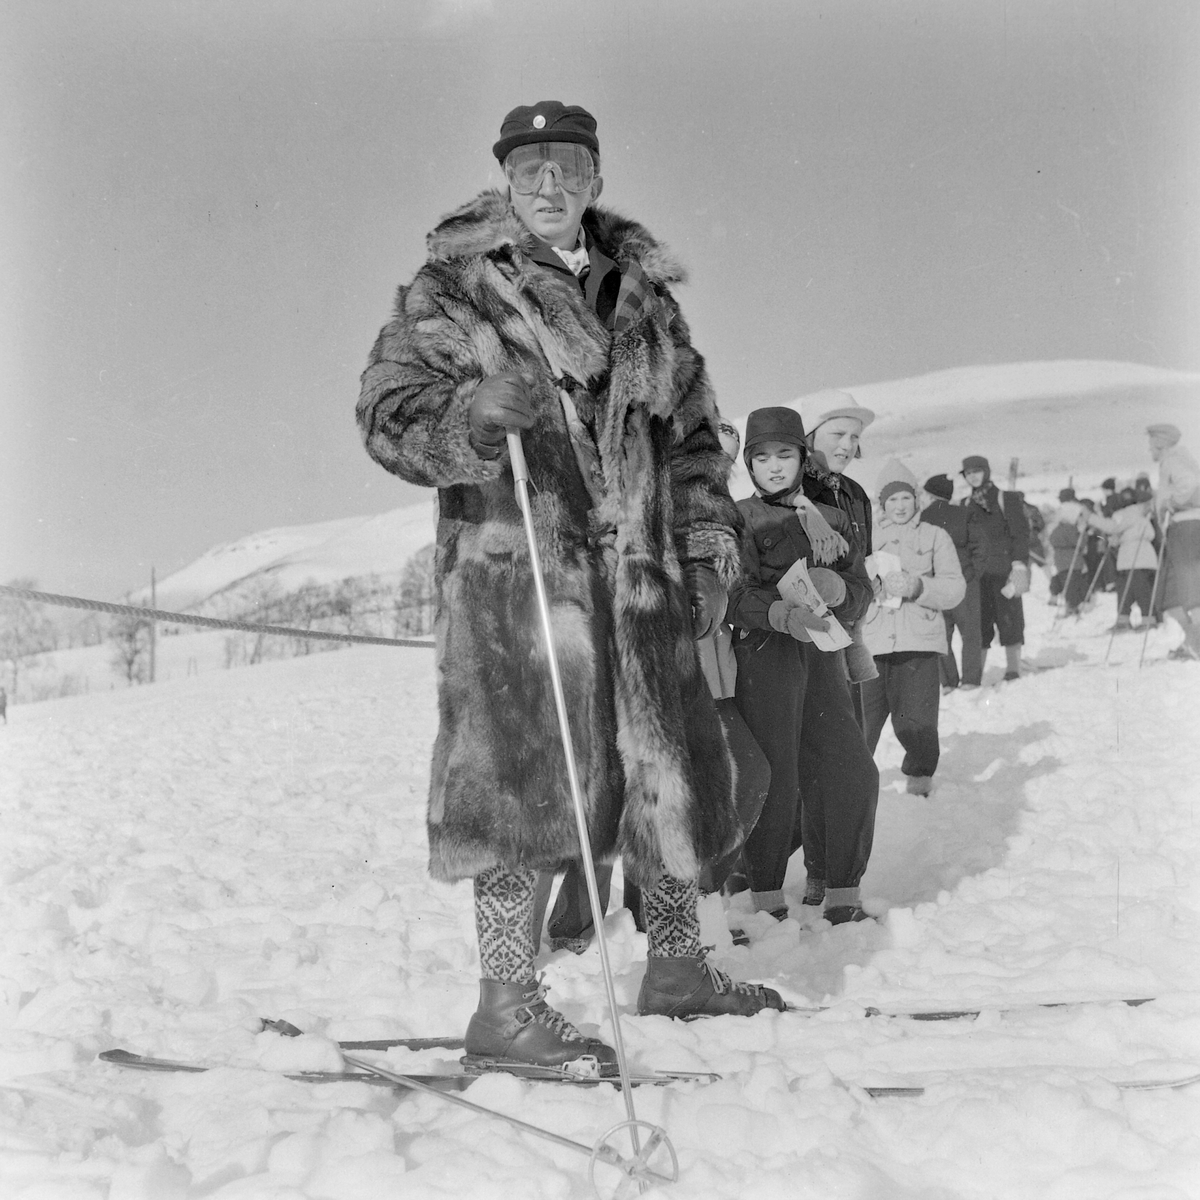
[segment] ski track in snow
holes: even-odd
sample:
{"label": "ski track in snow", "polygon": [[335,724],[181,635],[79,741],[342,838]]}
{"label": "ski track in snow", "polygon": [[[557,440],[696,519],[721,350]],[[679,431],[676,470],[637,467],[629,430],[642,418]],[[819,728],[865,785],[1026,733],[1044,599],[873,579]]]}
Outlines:
{"label": "ski track in snow", "polygon": [[[584,1157],[429,1096],[396,1095],[360,1084],[312,1086],[248,1068],[336,1068],[331,1039],[462,1033],[477,998],[471,887],[435,885],[425,875],[424,803],[436,713],[431,652],[361,648],[110,693],[16,707],[0,734],[4,946],[0,956],[0,1194],[32,1200],[308,1200],[516,1196],[547,1200],[588,1194]],[[932,797],[906,796],[890,730],[878,748],[882,787],[874,857],[863,887],[867,906],[886,920],[834,929],[811,916],[778,924],[733,902],[733,915],[755,938],[750,948],[733,948],[717,899],[704,902],[705,934],[732,975],[774,983],[793,1001],[832,1006],[817,1018],[782,1013],[687,1024],[630,1016],[622,1024],[633,1065],[719,1071],[721,1082],[636,1091],[638,1117],[665,1125],[681,1158],[681,1182],[648,1194],[683,1198],[790,1197],[830,1200],[950,1200],[999,1197],[1165,1200],[1200,1196],[1200,1090],[1120,1092],[1111,1080],[1185,1075],[1200,1068],[1200,888],[1197,884],[1200,666],[1163,661],[1171,636],[1153,633],[1140,671],[1141,636],[1119,637],[1105,666],[1112,596],[1082,618],[1055,623],[1042,591],[1027,597],[1027,660],[1048,670],[942,701],[942,761]],[[468,1098],[587,1144],[626,1116],[621,1094],[487,1077]],[[543,957],[551,999],[585,1030],[608,1029],[596,950]],[[622,909],[606,922],[620,1004],[633,1012],[646,946]],[[139,1075],[94,1061],[110,1046],[221,1065],[208,1075]],[[863,1007],[985,1007],[979,1020],[932,1023],[862,1018]],[[1044,999],[1159,996],[1154,1004],[994,1010]],[[925,1084],[922,1098],[872,1100],[855,1084]],[[452,1052],[389,1052],[393,1069],[434,1068]],[[285,1017],[313,1033],[295,1042],[258,1029],[259,1016]],[[794,862],[787,889],[797,914],[804,870]]]}

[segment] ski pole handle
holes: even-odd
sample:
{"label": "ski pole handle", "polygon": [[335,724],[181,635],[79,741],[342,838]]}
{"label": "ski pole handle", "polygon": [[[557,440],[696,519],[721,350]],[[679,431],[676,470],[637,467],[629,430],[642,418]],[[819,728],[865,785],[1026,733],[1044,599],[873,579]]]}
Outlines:
{"label": "ski pole handle", "polygon": [[511,465],[515,483],[528,482],[529,478],[527,466],[523,450],[523,444],[520,429],[509,427],[506,432]]}

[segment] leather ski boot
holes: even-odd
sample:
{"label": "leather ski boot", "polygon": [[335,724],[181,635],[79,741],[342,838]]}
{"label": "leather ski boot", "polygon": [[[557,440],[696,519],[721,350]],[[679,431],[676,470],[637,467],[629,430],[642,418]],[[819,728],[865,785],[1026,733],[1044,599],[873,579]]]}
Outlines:
{"label": "leather ski boot", "polygon": [[463,1064],[471,1066],[512,1063],[556,1068],[585,1057],[596,1058],[601,1076],[616,1074],[616,1051],[598,1039],[584,1036],[561,1014],[545,1001],[546,990],[537,979],[508,983],[483,978],[480,982],[480,1002],[467,1027]]}
{"label": "leather ski boot", "polygon": [[709,963],[705,957],[665,957],[649,956],[638,999],[638,1015],[662,1015],[684,1019],[731,1014],[749,1016],[768,1008],[783,1011],[787,1008],[778,992],[759,984],[736,983]]}

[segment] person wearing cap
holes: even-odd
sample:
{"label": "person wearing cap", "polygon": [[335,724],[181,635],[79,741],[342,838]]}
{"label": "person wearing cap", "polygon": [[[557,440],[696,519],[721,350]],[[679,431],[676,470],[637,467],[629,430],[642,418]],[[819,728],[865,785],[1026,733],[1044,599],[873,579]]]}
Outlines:
{"label": "person wearing cap", "polygon": [[803,903],[816,907],[825,902],[825,918],[834,924],[865,919],[858,888],[872,849],[879,774],[856,721],[841,654],[816,648],[810,631],[829,628],[827,618],[783,598],[777,585],[798,560],[806,560],[813,585],[843,627],[860,619],[873,597],[861,554],[853,543],[848,518],[836,508],[823,508],[824,519],[846,539],[844,551],[827,567],[817,566],[814,548],[792,499],[804,483],[804,462],[809,453],[803,420],[791,407],[757,409],[748,417],[743,457],[757,494],[737,503],[746,522],[742,536],[743,580],[731,590],[729,617],[736,631],[736,705],[770,763],[771,777],[765,803],[742,853],[754,908],[783,921],[789,914],[783,887],[789,858],[802,842],[807,879]]}
{"label": "person wearing cap", "polygon": [[1158,463],[1159,473],[1155,502],[1156,517],[1163,534],[1159,608],[1181,626],[1185,639],[1172,653],[1172,657],[1188,660],[1200,659],[1200,468],[1190,453],[1180,444],[1182,435],[1178,427],[1167,422],[1147,426],[1151,458]]}
{"label": "person wearing cap", "polygon": [[[946,474],[936,474],[923,483],[919,521],[944,529],[954,545],[965,584],[964,596],[958,604],[943,611],[947,648],[939,663],[939,675],[943,695],[961,687],[966,690],[980,687],[982,679],[982,658],[979,597],[979,585],[975,565],[980,548],[973,543],[977,535],[963,508],[951,504],[954,491],[953,481]],[[960,632],[962,664],[961,675],[954,654],[952,641],[955,628]]]}
{"label": "person wearing cap", "polygon": [[730,753],[693,644],[720,620],[740,570],[738,513],[729,494],[712,387],[673,293],[684,273],[670,252],[641,225],[596,205],[602,189],[596,120],[582,107],[546,101],[508,112],[493,150],[506,181],[446,216],[427,237],[428,261],[398,294],[362,376],[357,416],[366,449],[377,462],[406,481],[439,489],[436,566],[439,725],[433,752],[427,822],[432,877],[442,882],[473,881],[481,976],[479,1004],[465,1034],[468,1057],[553,1065],[593,1055],[611,1072],[616,1053],[598,1039],[585,1037],[547,1002],[534,970],[533,914],[540,871],[561,871],[578,856],[578,838],[521,514],[516,501],[506,435],[522,432],[534,516],[592,849],[601,861],[621,856],[626,876],[641,889],[650,950],[637,1011],[685,1017],[783,1008],[777,991],[731,980],[706,962],[696,912],[700,866],[732,849],[739,836]]}
{"label": "person wearing cap", "polygon": [[1030,584],[1029,553],[1029,527],[1022,494],[1013,490],[1001,492],[991,480],[988,460],[980,455],[963,458],[961,474],[972,491],[960,503],[967,510],[969,523],[974,525],[975,541],[980,550],[975,569],[980,582],[981,640],[984,662],[993,638],[997,637],[1006,654],[1005,681],[1019,679],[1024,636],[1024,617],[1022,599]]}
{"label": "person wearing cap", "polygon": [[873,528],[873,555],[889,555],[890,570],[873,572],[876,601],[863,624],[864,640],[879,668],[878,678],[863,683],[864,731],[868,747],[874,752],[889,714],[894,732],[905,752],[901,767],[909,794],[929,795],[940,754],[938,731],[940,660],[949,649],[943,613],[963,601],[966,586],[955,545],[944,528],[918,520],[917,483],[910,470],[894,458],[885,463],[876,485],[882,515]]}

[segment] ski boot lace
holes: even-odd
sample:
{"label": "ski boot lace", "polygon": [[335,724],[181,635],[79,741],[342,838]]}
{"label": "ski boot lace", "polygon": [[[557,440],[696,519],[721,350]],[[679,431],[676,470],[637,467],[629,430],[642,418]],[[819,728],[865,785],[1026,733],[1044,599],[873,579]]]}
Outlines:
{"label": "ski boot lace", "polygon": [[715,946],[705,946],[700,948],[703,963],[715,992],[719,995],[731,993],[760,997],[764,990],[763,985],[749,982],[738,982],[714,966],[707,956],[715,950]]}
{"label": "ski boot lace", "polygon": [[537,1022],[547,1027],[557,1036],[565,1041],[586,1041],[584,1037],[574,1025],[561,1013],[548,1004],[545,999],[548,990],[539,976],[535,992],[531,994],[523,1008],[529,1019],[521,1024]]}

